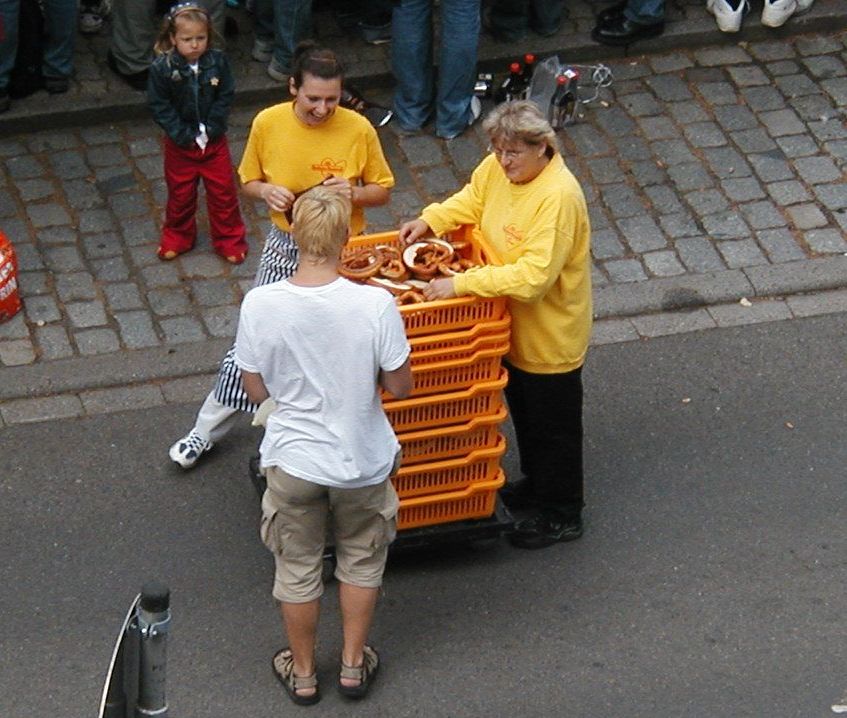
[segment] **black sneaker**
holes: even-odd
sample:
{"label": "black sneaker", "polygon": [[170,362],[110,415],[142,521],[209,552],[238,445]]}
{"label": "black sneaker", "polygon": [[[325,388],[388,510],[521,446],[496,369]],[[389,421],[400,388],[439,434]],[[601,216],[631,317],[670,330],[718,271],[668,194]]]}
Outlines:
{"label": "black sneaker", "polygon": [[543,509],[534,515],[515,524],[514,532],[509,537],[511,544],[517,547],[527,549],[538,549],[546,547],[558,542],[565,542],[575,540],[581,537],[583,532],[582,520],[579,516],[568,518],[556,511],[549,509]]}
{"label": "black sneaker", "polygon": [[516,481],[505,484],[499,491],[500,498],[508,509],[519,510],[533,508],[538,508],[539,503],[534,497],[530,483],[530,481],[526,476]]}

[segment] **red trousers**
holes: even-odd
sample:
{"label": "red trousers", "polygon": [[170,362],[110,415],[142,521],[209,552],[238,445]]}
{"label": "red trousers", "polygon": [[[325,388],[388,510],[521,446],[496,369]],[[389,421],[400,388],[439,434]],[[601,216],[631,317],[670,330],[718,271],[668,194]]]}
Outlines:
{"label": "red trousers", "polygon": [[223,256],[235,256],[247,253],[246,231],[240,212],[231,159],[226,137],[222,137],[208,144],[204,152],[194,144],[191,148],[182,148],[165,136],[164,141],[164,172],[168,192],[165,218],[160,244],[162,251],[186,252],[194,246],[197,235],[196,217],[198,184],[201,176],[205,186],[211,238],[216,252]]}

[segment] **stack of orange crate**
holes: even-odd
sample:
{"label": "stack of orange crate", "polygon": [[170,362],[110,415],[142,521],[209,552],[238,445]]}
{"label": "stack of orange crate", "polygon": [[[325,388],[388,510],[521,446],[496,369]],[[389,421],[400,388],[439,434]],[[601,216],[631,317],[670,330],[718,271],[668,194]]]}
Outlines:
{"label": "stack of orange crate", "polygon": [[[457,521],[490,517],[494,511],[497,491],[506,480],[499,464],[507,446],[499,428],[507,415],[501,394],[508,378],[501,362],[509,347],[510,319],[504,298],[463,297],[400,307],[410,345],[415,387],[409,399],[395,401],[385,394],[383,406],[403,449],[402,466],[393,480],[400,499],[399,530]],[[454,233],[469,243],[462,254],[477,263],[497,263],[496,255],[467,227]],[[387,245],[400,247],[396,232],[351,238],[347,247]]]}

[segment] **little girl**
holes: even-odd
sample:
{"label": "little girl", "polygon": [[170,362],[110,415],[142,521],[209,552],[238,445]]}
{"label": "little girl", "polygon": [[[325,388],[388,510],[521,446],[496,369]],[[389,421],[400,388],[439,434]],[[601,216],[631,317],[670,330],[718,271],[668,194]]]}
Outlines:
{"label": "little girl", "polygon": [[156,122],[166,133],[164,140],[164,170],[168,193],[165,220],[157,254],[161,260],[170,260],[193,248],[196,238],[197,185],[202,176],[205,185],[211,237],[216,252],[232,264],[241,264],[248,253],[245,228],[240,213],[229,148],[226,138],[227,120],[234,94],[234,83],[228,60],[220,50],[212,49],[212,24],[208,12],[195,2],[183,2],[173,6],[164,20],[155,48],[158,55],[150,69],[148,84],[148,102]]}

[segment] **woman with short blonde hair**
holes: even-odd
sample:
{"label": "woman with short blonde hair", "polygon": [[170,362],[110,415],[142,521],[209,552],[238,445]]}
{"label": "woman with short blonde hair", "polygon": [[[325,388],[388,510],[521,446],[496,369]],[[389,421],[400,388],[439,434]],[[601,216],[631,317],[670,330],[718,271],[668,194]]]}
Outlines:
{"label": "woman with short blonde hair", "polygon": [[493,109],[485,119],[482,126],[492,143],[500,140],[509,141],[521,141],[529,145],[538,145],[545,144],[548,149],[546,155],[551,158],[553,154],[560,152],[560,145],[555,132],[536,104],[528,99],[512,102],[502,103]]}

